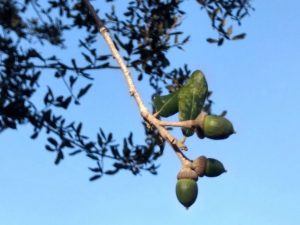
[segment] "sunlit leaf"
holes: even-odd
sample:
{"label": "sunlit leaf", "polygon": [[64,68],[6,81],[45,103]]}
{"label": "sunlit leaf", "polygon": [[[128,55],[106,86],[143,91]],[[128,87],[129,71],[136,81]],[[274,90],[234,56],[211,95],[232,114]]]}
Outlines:
{"label": "sunlit leaf", "polygon": [[[193,73],[187,83],[180,91],[178,96],[179,104],[178,102],[179,110],[179,117],[180,121],[191,120],[195,119],[201,111],[208,93],[208,88],[206,80],[202,72],[198,70],[194,72]],[[189,136],[193,135],[194,131],[191,129],[182,129],[183,133],[185,136]]]}

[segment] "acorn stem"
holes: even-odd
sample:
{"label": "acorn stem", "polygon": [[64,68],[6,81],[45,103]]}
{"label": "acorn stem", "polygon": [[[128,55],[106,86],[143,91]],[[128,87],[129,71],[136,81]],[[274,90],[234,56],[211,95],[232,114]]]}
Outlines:
{"label": "acorn stem", "polygon": [[198,127],[202,128],[203,127],[204,119],[207,114],[206,112],[202,112],[196,117],[197,118],[193,120],[177,121],[165,121],[161,120],[159,121],[159,125],[164,126],[174,127],[189,128],[187,129]]}

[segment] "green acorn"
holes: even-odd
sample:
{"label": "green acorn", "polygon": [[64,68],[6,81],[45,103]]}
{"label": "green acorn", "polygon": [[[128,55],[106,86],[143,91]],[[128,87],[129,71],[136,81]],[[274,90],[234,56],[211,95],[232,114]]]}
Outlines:
{"label": "green acorn", "polygon": [[196,200],[198,192],[198,189],[196,181],[192,179],[179,179],[176,184],[176,195],[179,202],[188,209]]}
{"label": "green acorn", "polygon": [[204,121],[201,127],[203,131],[203,135],[208,138],[216,140],[225,139],[229,137],[230,135],[234,133],[234,131],[232,123],[227,119],[221,116],[211,115],[207,115],[206,117],[205,115]]}
{"label": "green acorn", "polygon": [[206,160],[205,175],[205,176],[210,177],[216,177],[220,175],[226,171],[222,163],[219,161],[215,159],[211,158],[207,158]]}
{"label": "green acorn", "polygon": [[189,167],[183,167],[179,172],[177,175],[176,192],[177,199],[178,199],[180,203],[188,209],[195,201],[197,197],[198,191],[198,189],[196,181],[198,180],[198,176],[196,172]]}

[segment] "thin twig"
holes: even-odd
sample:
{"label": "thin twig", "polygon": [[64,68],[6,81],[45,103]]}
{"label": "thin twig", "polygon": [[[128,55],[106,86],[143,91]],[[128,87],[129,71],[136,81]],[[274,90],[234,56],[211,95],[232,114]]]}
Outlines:
{"label": "thin twig", "polygon": [[[79,67],[76,69],[75,69],[72,67],[65,65],[64,64],[64,68],[68,70],[74,71],[78,70],[77,71],[81,72],[85,70],[90,70],[107,69],[120,69],[120,67],[118,66],[105,66],[101,65],[91,66]],[[60,65],[58,62],[57,64],[53,64],[49,65],[48,64],[42,65],[36,65],[32,64],[26,65],[19,64],[17,67],[20,69],[29,69],[33,68],[44,69],[57,69],[61,68],[58,66]],[[6,66],[2,63],[0,63],[0,67],[4,67]]]}
{"label": "thin twig", "polygon": [[195,120],[187,120],[185,121],[161,121],[158,123],[162,126],[176,127],[189,128],[189,129],[195,127],[197,125],[197,121]]}

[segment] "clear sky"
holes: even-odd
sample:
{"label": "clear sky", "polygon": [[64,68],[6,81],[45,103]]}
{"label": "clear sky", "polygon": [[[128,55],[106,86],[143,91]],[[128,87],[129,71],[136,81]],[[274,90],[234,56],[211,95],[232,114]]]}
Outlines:
{"label": "clear sky", "polygon": [[[106,176],[95,182],[87,181],[91,174],[86,167],[94,165],[82,155],[66,159],[58,166],[53,165],[54,155],[44,150],[45,138],[33,142],[29,137],[31,130],[29,126],[20,127],[17,131],[6,131],[0,134],[0,147],[1,151],[0,164],[0,225],[97,225],[101,224],[118,225],[186,224],[225,225],[300,225],[299,205],[300,201],[300,136],[299,132],[300,90],[299,66],[300,62],[300,21],[298,17],[300,4],[298,1],[253,1],[254,11],[235,32],[245,31],[249,34],[244,41],[228,42],[222,47],[207,44],[204,39],[215,34],[211,29],[207,16],[191,0],[184,3],[188,13],[185,17],[183,29],[192,36],[184,51],[174,51],[170,56],[176,66],[186,62],[192,70],[201,69],[206,75],[210,89],[214,91],[213,98],[215,102],[213,110],[217,113],[224,109],[228,109],[228,117],[234,124],[237,134],[224,141],[199,140],[195,136],[187,141],[190,149],[187,155],[192,158],[202,155],[219,159],[223,162],[228,172],[217,178],[203,178],[198,181],[199,195],[195,204],[188,211],[177,201],[175,193],[176,175],[180,167],[178,160],[170,147],[165,148],[165,153],[159,160],[160,166],[157,177],[144,173],[140,176],[134,176],[129,173],[122,172],[115,176]],[[94,135],[100,125],[105,130],[115,132],[118,142],[132,130],[138,134],[134,137],[139,141],[143,141],[143,131],[140,123],[141,119],[133,99],[129,97],[127,87],[120,72],[107,71],[97,72],[95,83],[88,95],[84,98],[80,107],[71,107],[67,115],[70,119],[83,120],[86,134]],[[145,102],[150,105],[151,90],[142,83],[136,83]],[[41,84],[44,89],[46,84],[59,81],[48,80],[46,73]],[[65,50],[66,56],[72,57],[72,50]],[[99,47],[103,43],[99,35]]]}

